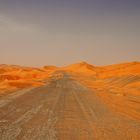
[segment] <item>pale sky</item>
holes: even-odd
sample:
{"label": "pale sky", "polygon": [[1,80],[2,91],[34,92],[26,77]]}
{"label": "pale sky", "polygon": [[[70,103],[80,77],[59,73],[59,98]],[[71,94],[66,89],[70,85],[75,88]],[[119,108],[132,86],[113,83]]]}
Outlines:
{"label": "pale sky", "polygon": [[54,65],[61,66],[82,61],[86,61],[92,64],[97,65],[106,65],[116,63],[126,62],[131,61],[140,61],[140,0],[0,0],[0,64],[13,64],[29,66],[33,66]]}

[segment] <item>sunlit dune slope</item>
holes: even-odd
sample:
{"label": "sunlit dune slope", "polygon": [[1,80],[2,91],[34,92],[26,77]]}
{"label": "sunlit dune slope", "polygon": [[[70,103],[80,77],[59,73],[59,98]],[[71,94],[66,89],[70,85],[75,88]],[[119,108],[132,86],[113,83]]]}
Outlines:
{"label": "sunlit dune slope", "polygon": [[[97,67],[98,66],[93,66],[84,62],[76,64],[75,64],[65,67],[65,70],[73,72],[76,77],[78,77],[78,79],[82,79],[82,81],[87,81],[89,85],[94,83],[94,88],[96,85],[97,89],[99,87],[100,89],[105,88],[112,88],[121,89],[134,88],[138,90],[139,90],[140,84],[140,62],[134,62],[118,64],[111,65],[107,66],[103,66]],[[88,77],[86,76],[87,74],[88,76]],[[78,76],[77,74],[78,72]]]}
{"label": "sunlit dune slope", "polygon": [[140,73],[140,62],[131,62],[129,63],[125,63],[113,65],[101,67],[103,69],[98,73],[99,75],[99,77],[104,78],[108,78],[116,76],[115,77],[121,76],[134,75],[139,75]]}
{"label": "sunlit dune slope", "polygon": [[43,84],[43,80],[47,78],[53,73],[60,70],[65,71],[72,74],[76,76],[80,79],[81,78],[83,78],[83,81],[87,81],[89,85],[93,86],[94,84],[94,88],[98,88],[102,89],[103,88],[110,89],[114,88],[118,90],[127,89],[127,88],[132,89],[139,90],[140,82],[140,62],[134,62],[118,64],[106,66],[94,66],[85,62],[81,62],[75,64],[69,65],[65,67],[47,66],[41,67],[43,68],[26,67],[14,65],[9,65],[1,64],[0,67],[0,91],[3,91],[13,89],[26,87],[31,86],[37,86]]}
{"label": "sunlit dune slope", "polygon": [[96,75],[98,68],[92,65],[85,62],[81,62],[79,63],[73,64],[62,68],[62,70],[64,70],[70,72],[78,73],[85,74],[91,74]]}
{"label": "sunlit dune slope", "polygon": [[4,65],[0,65],[0,93],[3,92],[7,91],[11,91],[27,87],[33,87],[43,85],[43,80],[48,78],[50,76],[50,72],[55,70],[48,66],[46,69],[46,67],[42,68],[26,67],[19,66],[15,65],[8,65],[2,64]]}
{"label": "sunlit dune slope", "polygon": [[[107,66],[99,67],[95,67],[94,65],[94,73],[96,70],[96,75],[90,75],[91,74],[87,71],[82,71],[85,73],[81,74],[73,73],[74,77],[79,81],[91,89],[95,92],[96,91],[102,100],[110,107],[116,111],[117,111],[121,113],[140,120],[140,114],[139,110],[140,106],[140,63],[138,62],[132,62],[128,63],[125,63]],[[89,74],[89,75],[84,74],[87,73]]]}
{"label": "sunlit dune slope", "polygon": [[47,66],[47,65],[43,67],[44,70],[49,71],[54,71],[58,69],[58,67],[54,66]]}
{"label": "sunlit dune slope", "polygon": [[71,72],[86,74],[93,74],[97,76],[99,78],[109,78],[122,76],[135,75],[139,75],[140,73],[140,62],[133,62],[127,63],[117,64],[106,66],[94,66],[85,62],[81,62],[79,63],[74,64],[61,68],[61,69]]}

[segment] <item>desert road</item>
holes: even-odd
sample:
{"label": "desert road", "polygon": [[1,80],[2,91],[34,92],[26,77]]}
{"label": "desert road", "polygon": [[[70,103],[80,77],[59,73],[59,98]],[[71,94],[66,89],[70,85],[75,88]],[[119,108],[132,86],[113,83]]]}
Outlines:
{"label": "desert road", "polygon": [[96,91],[92,91],[73,78],[70,74],[61,71],[55,73],[47,82],[45,86],[30,89],[26,89],[22,90],[0,99],[0,140],[140,140],[140,122],[136,120],[123,115],[109,109],[96,93]]}

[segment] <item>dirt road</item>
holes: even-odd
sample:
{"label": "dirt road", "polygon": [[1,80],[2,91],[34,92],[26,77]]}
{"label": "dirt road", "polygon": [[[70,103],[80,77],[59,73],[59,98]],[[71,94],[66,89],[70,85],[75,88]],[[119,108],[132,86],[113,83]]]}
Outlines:
{"label": "dirt road", "polygon": [[82,85],[77,81],[74,80],[71,75],[63,72],[58,72],[54,74],[54,75],[45,86],[33,89],[27,89],[0,99],[0,140],[140,140],[140,122],[127,117],[112,111],[106,106],[98,96],[96,92],[95,93],[91,91],[87,88]]}

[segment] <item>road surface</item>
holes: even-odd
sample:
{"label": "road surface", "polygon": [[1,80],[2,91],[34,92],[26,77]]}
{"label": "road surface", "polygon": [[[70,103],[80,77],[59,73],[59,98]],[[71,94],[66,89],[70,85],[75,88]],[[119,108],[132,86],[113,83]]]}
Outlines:
{"label": "road surface", "polygon": [[113,111],[108,108],[97,95],[97,93],[92,91],[73,79],[71,75],[63,72],[56,72],[46,85],[38,88],[30,89],[23,90],[8,96],[0,99],[0,140],[140,140],[140,122],[127,117]]}

